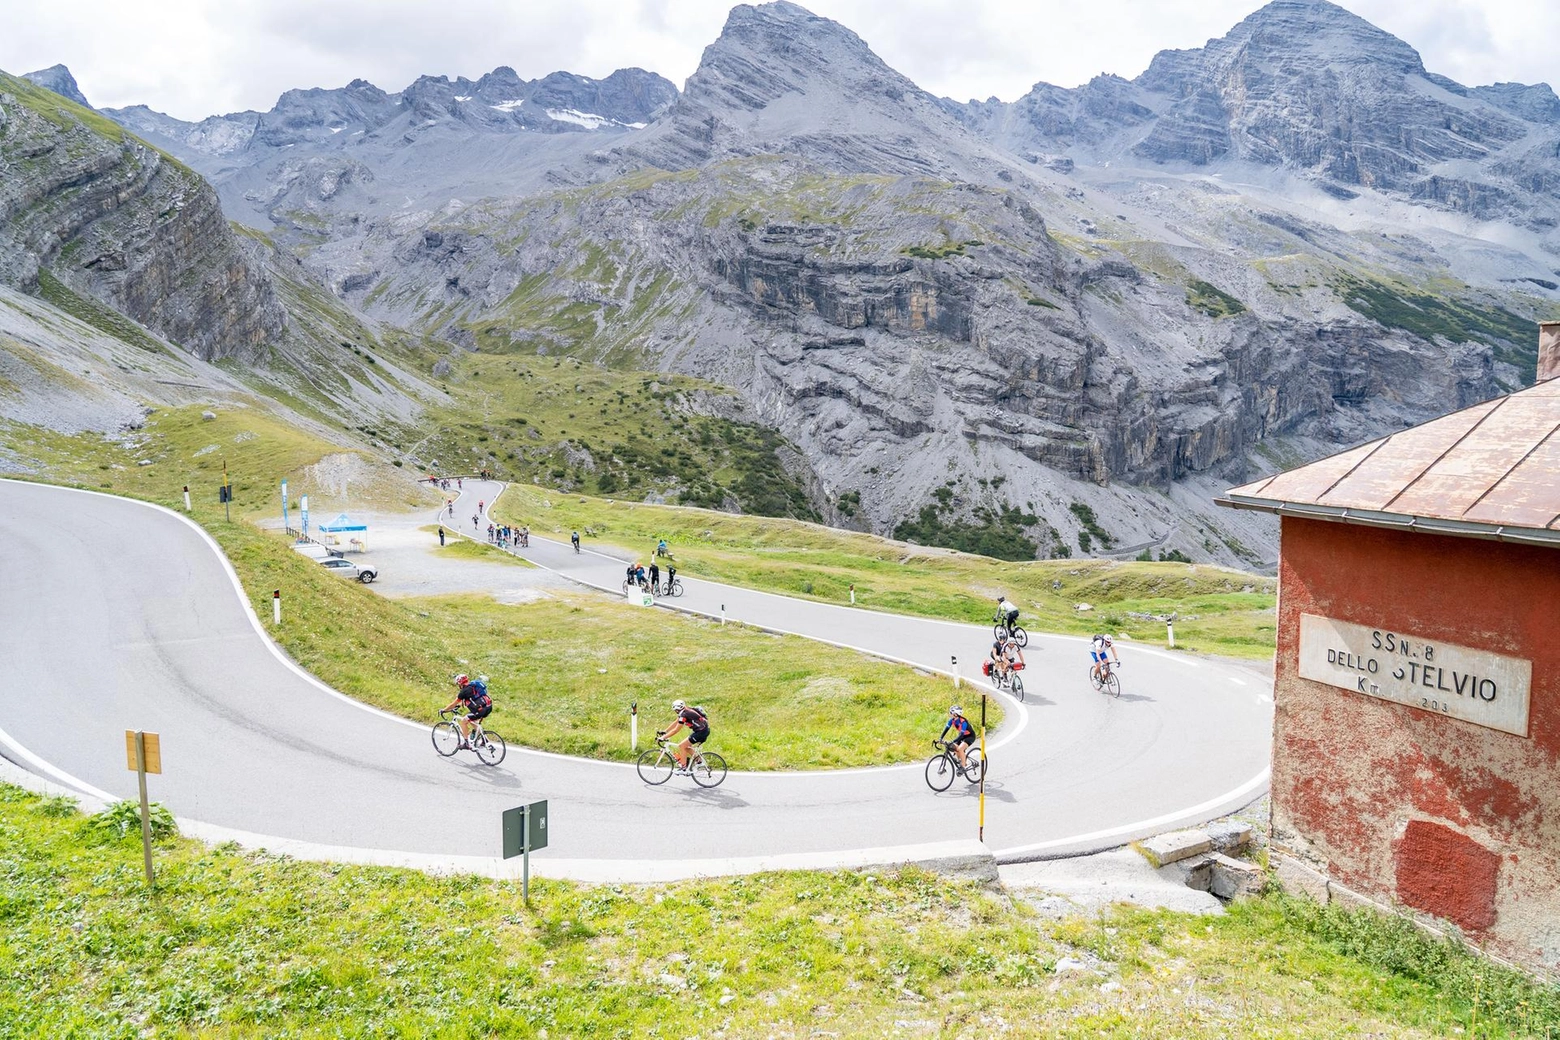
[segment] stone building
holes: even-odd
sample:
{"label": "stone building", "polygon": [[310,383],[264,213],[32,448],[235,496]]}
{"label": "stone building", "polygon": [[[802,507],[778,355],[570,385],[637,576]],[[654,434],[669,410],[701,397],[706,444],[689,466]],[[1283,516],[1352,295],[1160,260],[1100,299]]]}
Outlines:
{"label": "stone building", "polygon": [[1273,512],[1282,518],[1272,786],[1273,844],[1290,876],[1318,892],[1350,892],[1456,926],[1491,953],[1534,968],[1560,971],[1560,323],[1543,325],[1537,385],[1230,491],[1224,505]]}

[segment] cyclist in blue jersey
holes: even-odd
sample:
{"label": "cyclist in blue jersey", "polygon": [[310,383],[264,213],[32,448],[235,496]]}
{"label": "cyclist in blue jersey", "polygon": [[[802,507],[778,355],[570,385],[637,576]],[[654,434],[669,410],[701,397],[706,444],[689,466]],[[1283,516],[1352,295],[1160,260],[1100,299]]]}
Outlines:
{"label": "cyclist in blue jersey", "polygon": [[939,740],[945,739],[951,730],[956,734],[949,746],[955,753],[961,769],[969,768],[965,750],[973,744],[976,736],[974,727],[964,715],[959,705],[952,705],[949,711],[949,717]]}

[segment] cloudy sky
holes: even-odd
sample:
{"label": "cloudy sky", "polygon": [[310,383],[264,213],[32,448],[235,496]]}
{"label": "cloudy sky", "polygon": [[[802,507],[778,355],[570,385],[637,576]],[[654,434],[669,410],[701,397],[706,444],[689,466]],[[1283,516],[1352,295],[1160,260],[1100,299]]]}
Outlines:
{"label": "cloudy sky", "polygon": [[[293,87],[336,86],[361,76],[388,90],[400,90],[421,74],[474,76],[507,64],[529,79],[560,69],[597,77],[637,64],[681,84],[696,67],[702,48],[718,35],[730,3],[723,0],[345,0],[131,0],[76,0],[70,3],[13,4],[0,37],[0,68],[15,74],[61,62],[71,67],[88,99],[102,108],[142,102],[185,119],[248,108],[269,109],[280,92]],[[860,34],[885,60],[930,91],[956,98],[1017,98],[1039,79],[1070,87],[1104,71],[1135,77],[1160,48],[1200,46],[1260,6],[1258,0],[838,0],[812,0],[804,6],[842,22]],[[1428,68],[1470,85],[1501,81],[1556,82],[1552,45],[1560,39],[1560,4],[1553,0],[1343,0],[1343,5],[1419,48]]]}

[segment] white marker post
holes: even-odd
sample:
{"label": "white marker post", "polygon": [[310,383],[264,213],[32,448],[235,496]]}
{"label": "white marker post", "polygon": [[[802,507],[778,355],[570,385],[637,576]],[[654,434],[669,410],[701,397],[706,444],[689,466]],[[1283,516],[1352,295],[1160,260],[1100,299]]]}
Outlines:
{"label": "white marker post", "polygon": [[637,702],[631,702],[631,750],[637,751]]}
{"label": "white marker post", "polygon": [[1173,625],[1173,619],[1167,619],[1167,640],[1169,648],[1175,648],[1175,643]]}
{"label": "white marker post", "polygon": [[961,678],[958,667],[957,659],[956,655],[951,657],[952,670],[955,690],[961,688]]}
{"label": "white marker post", "polygon": [[273,623],[279,625],[281,621],[281,602],[280,589],[273,591]]}
{"label": "white marker post", "polygon": [[184,505],[187,512],[191,511],[192,507],[189,487],[186,484],[183,489],[183,493]]}
{"label": "white marker post", "polygon": [[852,583],[849,588],[851,605],[855,605],[856,603],[855,585]]}
{"label": "white marker post", "polygon": [[722,603],[720,609],[720,621],[721,625],[725,625],[726,621],[726,607],[724,603]]}

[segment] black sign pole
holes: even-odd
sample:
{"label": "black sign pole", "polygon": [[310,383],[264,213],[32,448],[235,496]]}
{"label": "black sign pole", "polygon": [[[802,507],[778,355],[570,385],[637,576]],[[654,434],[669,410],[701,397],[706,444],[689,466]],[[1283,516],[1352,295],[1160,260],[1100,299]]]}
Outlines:
{"label": "black sign pole", "polygon": [[527,804],[524,811],[523,859],[523,868],[522,883],[523,901],[529,909],[529,856],[531,848],[530,829],[532,806]]}

